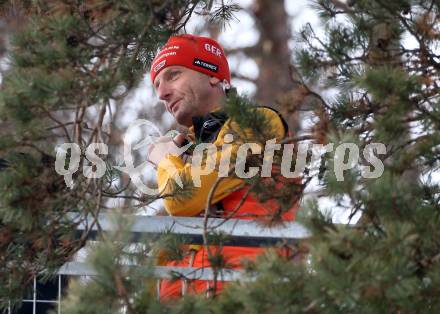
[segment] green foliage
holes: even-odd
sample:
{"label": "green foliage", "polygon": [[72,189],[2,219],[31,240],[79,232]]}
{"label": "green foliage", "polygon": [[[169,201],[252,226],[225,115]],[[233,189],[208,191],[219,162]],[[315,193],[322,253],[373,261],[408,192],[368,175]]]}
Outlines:
{"label": "green foliage", "polygon": [[[0,120],[2,131],[0,142],[0,157],[8,162],[9,166],[0,172],[0,251],[0,310],[8,306],[8,301],[2,296],[8,296],[13,303],[19,298],[34,276],[44,270],[51,274],[83,246],[89,229],[79,239],[75,238],[76,226],[91,212],[96,214],[105,207],[106,197],[123,193],[126,187],[114,194],[102,192],[115,181],[115,173],[107,169],[104,178],[90,180],[74,173],[74,188],[67,190],[62,176],[55,172],[55,148],[58,144],[74,142],[80,146],[81,152],[79,170],[87,162],[83,153],[91,142],[109,143],[111,136],[104,127],[106,118],[113,119],[110,103],[120,101],[142,80],[146,69],[157,49],[170,35],[183,27],[196,6],[204,5],[204,1],[173,1],[166,5],[161,1],[152,1],[147,4],[143,1],[30,1],[19,4],[10,1],[1,3],[1,13],[19,9],[23,19],[19,28],[10,35],[10,47],[6,60],[9,66],[2,79],[2,87],[0,95]],[[72,222],[68,212],[75,213],[78,221]],[[65,170],[71,160],[67,155]]]}
{"label": "green foliage", "polygon": [[[316,77],[317,69],[324,70],[326,86],[341,88],[335,100],[327,103],[326,109],[336,133],[327,137],[336,146],[342,142],[357,143],[361,153],[364,146],[373,142],[384,143],[388,153],[383,157],[385,172],[378,179],[364,179],[358,167],[345,172],[343,182],[338,181],[335,175],[333,154],[326,156],[326,171],[322,185],[326,193],[353,215],[360,212],[363,216],[355,226],[344,227],[333,224],[330,216],[319,212],[316,204],[309,205],[310,214],[305,216],[305,222],[314,235],[309,243],[311,264],[314,274],[305,294],[322,307],[318,312],[339,313],[386,313],[399,311],[403,313],[437,312],[440,304],[432,297],[436,289],[431,283],[438,268],[437,262],[433,262],[438,253],[439,238],[434,225],[438,219],[439,205],[437,196],[439,184],[430,182],[422,183],[422,174],[434,172],[439,166],[431,157],[437,146],[437,131],[430,127],[434,125],[438,94],[423,83],[426,79],[421,73],[432,66],[431,61],[413,58],[429,41],[421,40],[419,48],[412,50],[400,44],[403,32],[418,34],[422,30],[416,27],[421,17],[439,11],[438,5],[428,6],[423,2],[381,1],[354,1],[343,9],[334,7],[331,1],[319,1],[320,12],[327,22],[326,38],[317,38],[314,32],[306,28],[301,33],[307,48],[303,48],[298,60],[306,78]],[[346,17],[350,23],[340,24],[340,17]],[[433,71],[428,77],[438,77],[438,71]]]}
{"label": "green foliage", "polygon": [[[241,143],[255,143],[264,144],[268,139],[272,139],[276,137],[275,131],[266,127],[268,124],[268,119],[258,108],[257,104],[250,101],[247,97],[238,95],[235,90],[231,90],[224,105],[224,109],[228,116],[233,117],[233,120],[240,126],[240,130],[232,129],[233,134],[239,137],[234,139]],[[252,135],[249,135],[251,131]]]}
{"label": "green foliage", "polygon": [[114,220],[118,227],[113,234],[103,234],[98,244],[91,248],[88,257],[88,263],[95,269],[97,276],[86,281],[79,279],[70,283],[70,294],[62,303],[63,313],[114,313],[125,308],[132,313],[156,313],[161,308],[155,296],[155,287],[156,283],[152,269],[154,259],[149,257],[148,253],[152,246],[151,240],[141,239],[137,244],[126,245],[131,236],[127,231],[131,224],[122,216],[115,216]]}
{"label": "green foliage", "polygon": [[[303,265],[294,265],[290,262],[279,258],[275,252],[269,252],[258,258],[256,265],[249,274],[248,280],[238,283],[233,283],[221,294],[213,307],[213,313],[226,313],[230,312],[243,313],[296,313],[304,311],[306,300],[304,292],[311,276],[307,272]],[[254,280],[250,280],[256,273],[261,274]]]}
{"label": "green foliage", "polygon": [[182,246],[184,243],[180,237],[174,234],[171,231],[164,233],[156,243],[153,249],[154,251],[154,256],[156,256],[160,264],[167,261],[181,261],[184,257],[184,253],[182,250]]}
{"label": "green foliage", "polygon": [[167,195],[162,195],[165,199],[171,197],[182,202],[183,202],[188,199],[193,195],[195,187],[193,182],[189,174],[187,175],[180,176],[182,186],[179,185],[177,181],[173,180],[168,182],[168,184],[171,184],[170,191],[171,192]]}

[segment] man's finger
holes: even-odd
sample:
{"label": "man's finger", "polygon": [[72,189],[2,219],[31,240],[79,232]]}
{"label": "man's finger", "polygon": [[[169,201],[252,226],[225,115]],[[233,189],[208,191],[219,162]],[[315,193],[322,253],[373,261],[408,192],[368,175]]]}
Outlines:
{"label": "man's finger", "polygon": [[173,138],[173,142],[174,142],[176,146],[181,147],[185,140],[185,135],[181,133],[180,133]]}

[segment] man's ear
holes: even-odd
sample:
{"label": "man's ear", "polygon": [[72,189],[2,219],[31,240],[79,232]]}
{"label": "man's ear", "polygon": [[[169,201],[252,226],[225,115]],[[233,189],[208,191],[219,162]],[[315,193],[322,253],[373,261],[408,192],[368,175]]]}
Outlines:
{"label": "man's ear", "polygon": [[212,87],[213,85],[213,87],[220,83],[222,81],[216,77],[212,76],[211,75],[209,81],[211,85]]}

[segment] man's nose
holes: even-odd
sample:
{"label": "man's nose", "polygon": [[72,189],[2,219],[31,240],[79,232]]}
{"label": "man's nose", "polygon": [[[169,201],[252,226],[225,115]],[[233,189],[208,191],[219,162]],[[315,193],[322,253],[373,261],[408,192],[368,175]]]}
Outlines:
{"label": "man's nose", "polygon": [[172,92],[169,85],[165,82],[161,82],[163,83],[160,83],[158,88],[157,91],[159,99],[163,101],[166,101],[170,99]]}

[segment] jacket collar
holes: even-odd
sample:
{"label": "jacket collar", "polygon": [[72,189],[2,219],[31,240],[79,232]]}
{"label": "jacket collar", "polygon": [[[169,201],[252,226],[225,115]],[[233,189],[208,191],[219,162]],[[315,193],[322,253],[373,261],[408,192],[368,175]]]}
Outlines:
{"label": "jacket collar", "polygon": [[190,129],[190,133],[194,133],[195,140],[201,142],[211,142],[215,140],[217,135],[224,124],[228,118],[227,114],[221,110],[216,110],[211,112],[204,116],[197,116],[192,118],[193,125]]}

